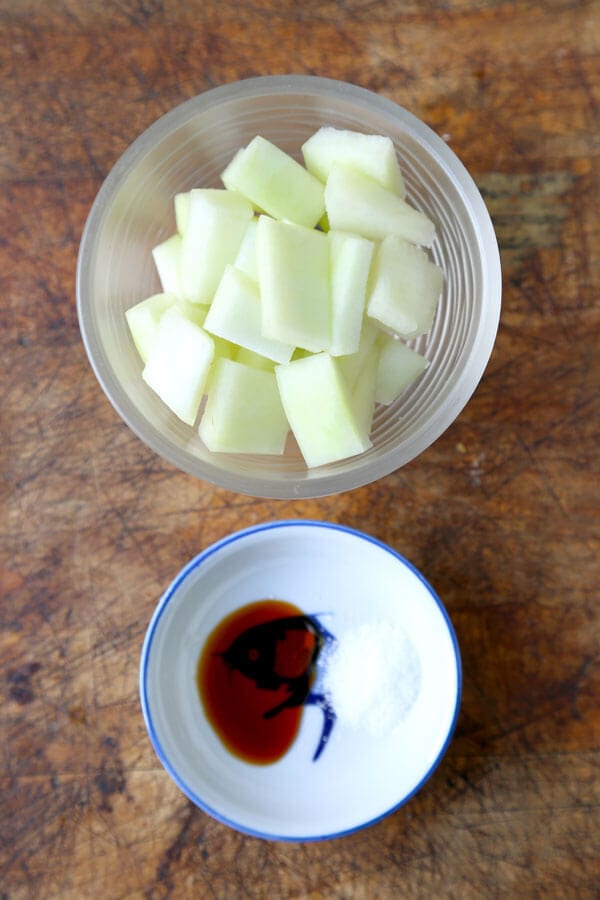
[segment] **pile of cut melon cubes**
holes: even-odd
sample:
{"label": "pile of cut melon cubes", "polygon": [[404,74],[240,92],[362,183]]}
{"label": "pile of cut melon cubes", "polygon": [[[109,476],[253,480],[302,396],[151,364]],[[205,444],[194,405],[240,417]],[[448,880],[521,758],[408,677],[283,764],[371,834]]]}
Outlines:
{"label": "pile of cut melon cubes", "polygon": [[360,454],[371,446],[370,430],[376,404],[390,404],[429,364],[404,341],[429,332],[443,286],[443,272],[427,255],[436,231],[431,219],[409,204],[393,143],[388,137],[323,126],[301,146],[304,165],[260,135],[238,151],[222,174],[223,188],[195,189],[174,196],[176,232],[152,251],[162,290],[125,311],[130,332],[143,363],[143,380],[184,423],[195,428],[210,452],[282,454],[291,430],[307,466],[312,468]]}

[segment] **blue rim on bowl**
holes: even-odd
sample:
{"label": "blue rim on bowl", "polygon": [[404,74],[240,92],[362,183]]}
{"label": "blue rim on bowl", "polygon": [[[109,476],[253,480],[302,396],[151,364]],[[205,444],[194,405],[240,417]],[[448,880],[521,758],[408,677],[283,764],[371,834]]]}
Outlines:
{"label": "blue rim on bowl", "polygon": [[[398,552],[372,536],[344,525],[314,520],[282,520],[243,529],[209,546],[183,568],[160,599],[146,632],[141,655],[140,694],[143,717],[153,748],[167,773],[189,799],[204,812],[233,829],[263,839],[304,842],[338,838],[374,824],[403,806],[422,788],[442,760],[453,734],[460,706],[462,675],[459,647],[451,621],[439,597],[420,572]],[[266,595],[279,594],[313,613],[327,607],[336,632],[365,619],[364,591],[371,585],[368,619],[384,615],[412,630],[420,651],[424,675],[423,697],[417,701],[415,713],[397,737],[376,740],[342,732],[331,740],[318,763],[311,762],[306,748],[314,746],[315,722],[308,722],[305,736],[301,730],[297,747],[274,766],[251,766],[225,751],[203,716],[193,675],[199,651],[210,629],[231,610]],[[341,585],[344,595],[336,598],[329,591]],[[313,805],[306,807],[306,795]]]}

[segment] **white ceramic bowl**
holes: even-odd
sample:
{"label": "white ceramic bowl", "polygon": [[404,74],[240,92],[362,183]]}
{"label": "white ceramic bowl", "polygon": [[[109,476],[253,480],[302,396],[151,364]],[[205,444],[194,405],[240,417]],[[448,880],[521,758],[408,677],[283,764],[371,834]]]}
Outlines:
{"label": "white ceramic bowl", "polygon": [[[130,428],[163,458],[194,476],[244,494],[277,498],[314,497],[348,490],[373,481],[408,463],[438,438],[457,417],[473,393],[488,363],[498,327],[501,297],[501,275],[497,243],[488,212],[473,179],[443,140],[411,113],[383,97],[353,85],[310,76],[275,76],[250,79],[207,91],[167,113],[138,138],[114,166],[94,202],[82,237],[77,270],[77,297],[80,326],[89,360],[107,397]],[[391,405],[376,410],[372,432],[373,447],[356,457],[308,471],[293,440],[281,457],[209,453],[197,434],[168,411],[141,379],[141,363],[127,328],[124,311],[159,289],[150,249],[175,231],[173,203],[174,193],[196,187],[222,187],[219,176],[236,151],[259,133],[299,159],[301,144],[323,124],[391,136],[405,177],[409,202],[429,215],[438,226],[431,257],[445,270],[446,282],[431,333],[413,343],[432,363],[426,372]]]}
{"label": "white ceramic bowl", "polygon": [[[201,809],[227,825],[254,836],[284,841],[309,841],[340,836],[372,824],[407,802],[426,782],[444,754],[453,731],[459,707],[461,687],[461,666],[456,636],[441,601],[419,572],[388,546],[358,531],[324,521],[277,521],[240,531],[207,548],[184,567],[160,600],[148,628],[141,657],[140,689],[143,714],[152,744],[163,766],[182,791]],[[312,760],[322,732],[322,710],[305,705],[297,738],[283,757],[271,765],[248,764],[227,751],[205,716],[196,685],[196,663],[207,636],[226,615],[251,602],[268,598],[287,600],[319,619],[340,645],[357,627],[380,620],[402,629],[418,660],[419,690],[396,731],[377,735],[339,717],[319,758]],[[317,668],[317,683],[324,673]]]}

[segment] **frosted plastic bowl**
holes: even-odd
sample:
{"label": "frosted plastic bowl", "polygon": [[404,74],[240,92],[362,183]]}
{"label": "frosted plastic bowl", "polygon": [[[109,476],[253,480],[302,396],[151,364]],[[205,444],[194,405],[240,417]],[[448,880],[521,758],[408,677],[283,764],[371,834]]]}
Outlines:
{"label": "frosted plastic bowl", "polygon": [[[469,401],[489,361],[498,326],[501,300],[501,274],[497,242],[487,209],[472,178],[444,141],[411,113],[383,97],[353,85],[311,76],[275,76],[249,79],[210,90],[171,110],[137,138],[115,165],[97,195],[83,233],[77,266],[77,303],[81,331],[88,357],[102,388],[118,413],[139,438],[166,460],[193,476],[244,494],[274,498],[313,497],[344,491],[372,482],[413,460],[446,430]],[[173,195],[193,187],[222,187],[219,176],[236,151],[259,133],[299,159],[302,142],[323,124],[391,136],[394,141],[407,186],[408,200],[428,214],[438,226],[431,256],[445,271],[446,282],[432,331],[412,344],[432,362],[425,374],[390,406],[377,409],[374,420],[372,448],[359,456],[308,471],[293,440],[282,457],[213,454],[207,450],[197,435],[167,410],[141,379],[141,363],[127,329],[124,310],[160,289],[150,249],[175,231]]]}
{"label": "frosted plastic bowl", "polygon": [[[233,534],[207,548],[183,568],[161,598],[148,627],[141,654],[140,695],[145,723],[156,754],[173,781],[203,811],[236,830],[272,840],[306,841],[337,837],[370,826],[408,802],[426,783],[444,755],[453,734],[460,703],[461,663],[455,633],[441,601],[422,575],[394,550],[363,532],[327,522],[286,520],[259,525]],[[252,765],[226,751],[204,714],[195,683],[197,660],[208,634],[229,614],[252,601],[273,598],[286,600],[320,621],[340,647],[364,625],[402,633],[413,655],[411,670],[418,673],[418,687],[391,729],[364,728],[340,709],[322,753],[314,760],[323,725],[322,709],[305,705],[297,738],[283,757],[270,765]],[[327,685],[326,671],[332,657],[322,654],[317,661],[316,685]],[[382,672],[382,695],[390,697],[383,684],[389,676],[387,669]],[[393,679],[392,686],[404,692],[404,685]]]}

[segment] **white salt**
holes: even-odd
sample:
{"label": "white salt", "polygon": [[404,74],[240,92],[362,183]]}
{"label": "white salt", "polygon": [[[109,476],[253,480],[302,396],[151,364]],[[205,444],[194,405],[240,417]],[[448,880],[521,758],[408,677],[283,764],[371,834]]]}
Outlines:
{"label": "white salt", "polygon": [[418,654],[404,630],[395,624],[384,621],[377,621],[361,625],[339,636],[338,642],[328,657],[323,675],[325,692],[340,723],[365,730],[373,735],[384,736],[397,730],[413,706],[419,693],[421,681],[421,671]]}

